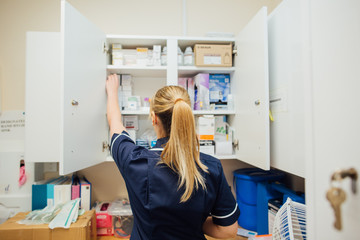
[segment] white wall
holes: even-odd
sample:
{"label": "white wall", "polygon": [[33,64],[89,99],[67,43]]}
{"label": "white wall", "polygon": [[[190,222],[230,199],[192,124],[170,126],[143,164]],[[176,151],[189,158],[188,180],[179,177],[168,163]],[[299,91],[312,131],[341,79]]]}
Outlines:
{"label": "white wall", "polygon": [[[25,31],[60,31],[60,0],[0,0],[0,34],[1,38],[0,51],[0,101],[2,110],[23,110],[25,105]],[[70,0],[68,1],[90,20],[96,24],[107,34],[161,35],[183,35],[182,0],[155,0],[151,1],[141,0],[134,0],[130,1],[120,0]],[[270,13],[281,0],[187,0],[187,36],[203,36],[207,32],[227,32],[238,33],[262,5],[267,5]]]}
{"label": "white wall", "polygon": [[[25,41],[26,31],[43,31],[56,32],[60,31],[60,0],[0,0],[0,34],[1,38],[0,51],[0,102],[2,111],[17,110],[24,110],[25,106]],[[69,0],[69,2],[91,21],[100,27],[106,34],[139,35],[174,35],[179,36],[183,35],[183,0],[155,0],[151,1],[143,0]],[[186,0],[187,36],[203,36],[208,32],[228,32],[237,34],[249,20],[263,5],[268,6],[269,14],[282,0]],[[93,199],[102,200],[110,200],[115,197],[123,197],[127,195],[123,180],[117,169],[113,167],[113,163],[104,163],[84,170],[80,172],[87,176],[94,186]],[[247,165],[235,160],[224,160],[223,164],[228,181],[232,183],[232,171]],[[105,178],[103,172],[108,173]]]}

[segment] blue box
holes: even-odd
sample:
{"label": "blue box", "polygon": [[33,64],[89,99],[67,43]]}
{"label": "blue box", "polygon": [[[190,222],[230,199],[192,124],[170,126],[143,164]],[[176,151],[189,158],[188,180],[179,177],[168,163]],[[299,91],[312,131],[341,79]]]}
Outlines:
{"label": "blue box", "polygon": [[230,74],[209,74],[209,87],[210,103],[213,103],[221,105],[223,104],[227,104],[228,98],[228,96],[230,92]]}
{"label": "blue box", "polygon": [[246,204],[253,205],[257,205],[257,182],[275,181],[282,180],[285,176],[285,174],[281,172],[276,170],[272,170],[266,171],[261,169],[255,168],[247,168],[243,169],[239,169],[234,172],[234,181],[236,189],[236,195],[237,199]]}
{"label": "blue box", "polygon": [[268,217],[268,204],[269,200],[274,199],[283,199],[284,204],[289,196],[293,201],[305,204],[305,194],[296,192],[288,188],[284,185],[280,183],[276,182],[270,182],[272,183],[264,182],[259,182],[257,186],[257,226],[256,231],[259,235],[264,234],[269,234],[268,224],[269,226]]}

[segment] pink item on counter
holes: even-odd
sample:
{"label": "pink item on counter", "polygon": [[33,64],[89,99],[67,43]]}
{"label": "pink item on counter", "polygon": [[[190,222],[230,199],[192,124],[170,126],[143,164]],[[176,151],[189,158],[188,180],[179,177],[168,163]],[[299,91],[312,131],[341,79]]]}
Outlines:
{"label": "pink item on counter", "polygon": [[19,187],[25,184],[26,180],[27,180],[25,172],[25,166],[21,166],[20,168],[19,179]]}

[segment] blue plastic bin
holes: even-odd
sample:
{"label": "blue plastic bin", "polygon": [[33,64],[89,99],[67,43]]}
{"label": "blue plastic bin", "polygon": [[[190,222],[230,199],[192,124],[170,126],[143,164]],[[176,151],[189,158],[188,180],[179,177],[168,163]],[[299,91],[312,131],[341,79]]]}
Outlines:
{"label": "blue plastic bin", "polygon": [[257,227],[257,206],[255,205],[248,205],[239,201],[238,200],[238,204],[240,212],[240,216],[238,220],[238,224],[243,228],[254,231],[256,231]]}
{"label": "blue plastic bin", "polygon": [[257,187],[258,183],[267,182],[271,182],[280,180],[284,178],[285,174],[277,170],[271,170],[267,171],[257,168],[245,168],[234,171],[234,186],[236,190],[236,196],[240,211],[241,212],[238,221],[239,225],[244,228],[249,230],[256,231],[257,229],[257,222],[259,221],[257,216]]}
{"label": "blue plastic bin", "polygon": [[257,205],[257,182],[273,181],[277,181],[282,179],[285,175],[281,172],[276,170],[272,170],[266,171],[261,169],[255,168],[246,168],[242,169],[234,170],[234,182],[236,189],[236,194],[237,200],[243,203],[251,205]]}

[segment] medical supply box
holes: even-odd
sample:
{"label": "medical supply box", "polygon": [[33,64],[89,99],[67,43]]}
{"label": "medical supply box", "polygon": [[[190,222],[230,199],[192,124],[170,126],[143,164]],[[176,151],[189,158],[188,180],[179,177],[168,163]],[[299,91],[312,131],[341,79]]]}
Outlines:
{"label": "medical supply box", "polygon": [[112,221],[112,217],[108,212],[109,206],[110,208],[110,203],[108,202],[101,202],[95,207],[96,215],[97,235],[100,236],[112,236],[114,232],[113,231]]}
{"label": "medical supply box", "polygon": [[76,222],[71,224],[69,229],[61,228],[50,229],[48,224],[35,225],[31,225],[19,224],[18,221],[24,219],[28,213],[23,212],[19,213],[2,224],[0,226],[0,240],[14,240],[12,239],[20,240],[64,240],[62,239],[71,240],[96,240],[96,225],[95,210],[90,211],[86,211],[83,215],[79,216]]}
{"label": "medical supply box", "polygon": [[232,65],[232,44],[195,44],[194,48],[195,56],[195,65],[197,66],[220,67],[231,67]]}
{"label": "medical supply box", "polygon": [[230,92],[230,74],[209,74],[209,90],[210,104],[221,105],[225,105],[227,108],[228,96]]}

